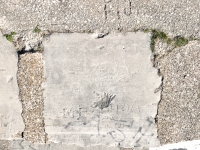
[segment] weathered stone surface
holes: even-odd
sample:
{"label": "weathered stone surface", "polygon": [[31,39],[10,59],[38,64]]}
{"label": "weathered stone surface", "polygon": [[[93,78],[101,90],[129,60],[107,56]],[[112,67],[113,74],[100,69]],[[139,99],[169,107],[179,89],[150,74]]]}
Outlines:
{"label": "weathered stone surface", "polygon": [[42,84],[44,80],[44,76],[43,59],[42,53],[24,53],[26,54],[21,54],[19,57],[18,70],[17,77],[19,89],[19,98],[22,103],[22,110],[23,108],[22,116],[24,121],[25,127],[23,134],[25,140],[27,140],[33,142],[45,143],[46,139],[46,136],[44,126],[43,109],[44,111],[43,91]]}
{"label": "weathered stone surface", "polygon": [[8,42],[4,36],[0,33],[0,139],[10,139],[20,132],[24,131],[24,126],[23,121],[21,116],[22,110],[21,104],[18,98],[19,91],[16,77],[18,57],[15,49],[12,43]]}
{"label": "weathered stone surface", "polygon": [[99,30],[101,32],[111,32],[116,30],[123,31],[133,31],[138,28],[154,28],[159,29],[173,36],[182,35],[187,37],[191,36],[200,37],[199,26],[200,21],[199,17],[200,11],[200,5],[199,0],[134,0],[19,0],[0,0],[0,28],[9,31],[14,31],[19,32],[27,30],[33,30],[38,24],[42,29],[47,30],[61,32],[65,32],[69,30],[73,32],[79,32]]}
{"label": "weathered stone surface", "polygon": [[154,91],[160,84],[160,79],[157,75],[157,70],[153,68],[150,59],[151,54],[150,45],[150,35],[140,32],[136,33],[132,33],[112,35],[112,34],[99,39],[95,39],[92,34],[52,34],[48,40],[44,44],[45,72],[46,81],[44,85],[44,104],[45,130],[48,135],[49,141],[62,143],[70,145],[73,144],[81,146],[92,146],[96,145],[109,146],[141,147],[147,147],[159,145],[159,141],[157,138],[157,131],[154,119],[157,112],[157,104],[160,98],[160,93],[154,93]]}
{"label": "weathered stone surface", "polygon": [[[174,49],[171,53],[162,58],[158,64],[160,71],[163,76],[163,83],[162,87],[163,89],[161,95],[161,100],[158,106],[158,136],[160,140],[161,144],[173,143],[183,141],[196,140],[200,138],[200,111],[199,113],[200,105],[199,101],[200,99],[200,83],[199,85],[200,77],[200,45],[199,41],[193,41],[183,47]],[[160,49],[163,50],[161,45]]]}

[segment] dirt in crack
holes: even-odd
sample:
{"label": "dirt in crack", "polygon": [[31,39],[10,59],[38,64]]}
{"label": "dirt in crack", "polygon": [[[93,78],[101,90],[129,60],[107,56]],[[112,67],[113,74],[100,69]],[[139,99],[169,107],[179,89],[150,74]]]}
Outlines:
{"label": "dirt in crack", "polygon": [[19,98],[22,103],[22,117],[24,121],[25,127],[23,134],[23,138],[34,143],[45,143],[46,141],[46,136],[44,124],[44,119],[43,114],[44,106],[43,91],[42,84],[44,81],[44,72],[43,61],[43,57],[42,53],[34,52],[21,52],[17,54],[19,55],[18,68],[17,77],[19,89]]}

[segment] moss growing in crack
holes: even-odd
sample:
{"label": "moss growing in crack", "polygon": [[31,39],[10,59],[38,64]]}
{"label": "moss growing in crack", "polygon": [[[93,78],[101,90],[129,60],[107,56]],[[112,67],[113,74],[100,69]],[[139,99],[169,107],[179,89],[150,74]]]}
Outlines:
{"label": "moss growing in crack", "polygon": [[160,39],[168,43],[168,42],[172,40],[169,38],[168,38],[167,34],[164,33],[164,32],[157,30],[153,30],[150,32],[152,32],[151,47],[152,52],[155,52],[155,44],[156,40]]}
{"label": "moss growing in crack", "polygon": [[174,39],[175,45],[175,47],[179,47],[184,46],[187,44],[188,44],[188,39],[187,39],[183,37],[175,37]]}
{"label": "moss growing in crack", "polygon": [[159,39],[166,41],[168,40],[168,38],[167,34],[164,33],[164,32],[157,30],[152,30],[152,36],[154,37],[152,37],[154,40]]}
{"label": "moss growing in crack", "polygon": [[144,31],[143,29],[144,33],[148,33],[152,31],[149,29],[144,29]]}
{"label": "moss growing in crack", "polygon": [[41,31],[42,30],[38,28],[40,27],[36,26],[34,30],[35,33],[40,33]]}
{"label": "moss growing in crack", "polygon": [[153,53],[155,52],[155,38],[154,40],[152,37],[150,46]]}
{"label": "moss growing in crack", "polygon": [[157,30],[151,30],[152,34],[151,43],[151,49],[154,54],[155,50],[155,46],[156,40],[159,40],[157,39],[164,41],[162,42],[166,42],[169,45],[174,47],[178,47],[185,46],[187,43],[188,45],[188,42],[189,40],[183,37],[179,36],[176,37],[172,39],[173,38],[167,37],[169,36],[165,33],[161,31]]}
{"label": "moss growing in crack", "polygon": [[13,42],[13,35],[16,35],[16,32],[11,32],[10,34],[6,34],[4,35],[8,41]]}

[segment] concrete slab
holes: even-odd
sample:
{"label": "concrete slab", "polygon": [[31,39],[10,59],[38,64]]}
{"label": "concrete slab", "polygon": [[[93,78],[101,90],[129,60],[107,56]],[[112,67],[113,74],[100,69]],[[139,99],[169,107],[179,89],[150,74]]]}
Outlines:
{"label": "concrete slab", "polygon": [[157,138],[157,129],[154,120],[157,110],[157,105],[160,98],[160,93],[154,93],[154,90],[160,85],[161,81],[157,74],[157,70],[153,68],[150,59],[151,54],[150,45],[150,34],[139,32],[137,33],[128,33],[124,35],[120,34],[116,35],[109,35],[103,38],[95,39],[92,34],[80,34],[76,33],[68,34],[60,34],[56,33],[51,35],[49,39],[44,44],[45,71],[46,81],[44,85],[44,104],[45,130],[48,135],[49,141],[71,145],[73,144],[81,146],[91,146],[100,145],[104,146],[143,147],[159,146],[159,141]]}
{"label": "concrete slab", "polygon": [[24,126],[23,121],[21,116],[22,110],[21,104],[18,98],[19,91],[18,88],[16,76],[17,72],[17,68],[18,58],[17,53],[12,43],[8,42],[4,36],[0,33],[0,86],[0,135],[0,139],[9,139],[14,138],[16,134],[21,132],[24,130]]}

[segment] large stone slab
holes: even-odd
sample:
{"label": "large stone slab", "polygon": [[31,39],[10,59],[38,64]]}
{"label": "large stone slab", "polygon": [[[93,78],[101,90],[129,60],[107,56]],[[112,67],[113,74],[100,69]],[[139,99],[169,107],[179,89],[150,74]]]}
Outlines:
{"label": "large stone slab", "polygon": [[0,33],[0,139],[11,139],[13,136],[14,138],[17,133],[24,131],[24,126],[23,121],[21,116],[22,108],[21,104],[18,98],[19,91],[18,88],[16,76],[17,72],[17,68],[18,58],[17,53],[12,43],[8,42],[4,36]]}
{"label": "large stone slab", "polygon": [[154,119],[157,112],[157,105],[160,98],[160,93],[154,93],[154,91],[160,84],[160,77],[157,76],[157,70],[153,68],[150,59],[151,54],[150,45],[150,34],[139,32],[137,33],[128,33],[124,35],[120,34],[116,35],[109,35],[103,38],[95,39],[91,34],[80,34],[76,33],[68,34],[60,34],[56,33],[51,35],[49,39],[44,43],[45,71],[46,81],[44,85],[44,103],[45,131],[47,132],[49,140],[57,143],[72,144],[83,146],[92,146],[97,145],[112,146],[135,147],[147,147],[160,145],[157,136],[157,131]]}

